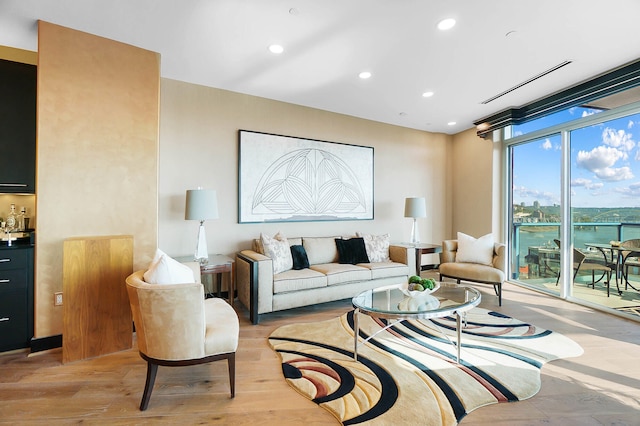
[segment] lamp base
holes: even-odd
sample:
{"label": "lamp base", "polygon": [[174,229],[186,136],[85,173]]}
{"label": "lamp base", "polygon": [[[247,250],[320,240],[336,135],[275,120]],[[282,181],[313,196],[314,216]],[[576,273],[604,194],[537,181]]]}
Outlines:
{"label": "lamp base", "polygon": [[419,235],[418,224],[416,218],[413,218],[413,223],[410,242],[413,244],[418,244],[420,243],[419,239]]}
{"label": "lamp base", "polygon": [[202,264],[208,262],[208,254],[206,238],[204,225],[204,221],[201,221],[199,228],[198,237],[194,260]]}

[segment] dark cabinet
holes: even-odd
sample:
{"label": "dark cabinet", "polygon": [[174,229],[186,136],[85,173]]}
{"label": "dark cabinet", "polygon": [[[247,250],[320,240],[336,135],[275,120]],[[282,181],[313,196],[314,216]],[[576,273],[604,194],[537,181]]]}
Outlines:
{"label": "dark cabinet", "polygon": [[36,86],[37,70],[36,66],[4,60],[0,60],[0,193],[35,193],[36,124]]}
{"label": "dark cabinet", "polygon": [[0,249],[0,352],[29,347],[33,332],[33,247],[29,246]]}

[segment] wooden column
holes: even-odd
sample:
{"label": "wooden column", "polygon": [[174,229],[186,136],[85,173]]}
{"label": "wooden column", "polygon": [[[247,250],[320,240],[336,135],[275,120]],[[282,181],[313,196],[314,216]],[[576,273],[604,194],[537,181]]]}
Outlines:
{"label": "wooden column", "polygon": [[125,282],[126,277],[133,272],[133,236],[120,236],[78,237],[64,240],[63,253],[63,363],[94,357],[131,348],[132,344],[132,317]]}

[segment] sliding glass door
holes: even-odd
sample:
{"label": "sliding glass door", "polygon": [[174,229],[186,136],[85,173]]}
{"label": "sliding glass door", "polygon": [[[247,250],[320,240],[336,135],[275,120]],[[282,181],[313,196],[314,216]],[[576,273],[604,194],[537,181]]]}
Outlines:
{"label": "sliding glass door", "polygon": [[557,294],[556,280],[560,264],[559,251],[556,242],[560,237],[561,151],[561,141],[560,134],[554,134],[515,145],[510,148],[510,192],[511,274],[512,278],[543,288]]}
{"label": "sliding glass door", "polygon": [[[546,131],[538,128],[527,136],[523,134],[506,141],[508,218],[509,258],[508,273],[511,280],[544,292],[568,298],[584,304],[628,315],[640,315],[640,247],[635,254],[618,246],[625,241],[637,239],[636,244],[640,246],[640,106],[634,105],[619,111],[602,112],[598,115],[586,114],[565,124],[557,122]],[[607,274],[610,270],[611,276],[607,285]],[[567,270],[561,275],[563,265]],[[626,255],[628,262],[622,263]]]}

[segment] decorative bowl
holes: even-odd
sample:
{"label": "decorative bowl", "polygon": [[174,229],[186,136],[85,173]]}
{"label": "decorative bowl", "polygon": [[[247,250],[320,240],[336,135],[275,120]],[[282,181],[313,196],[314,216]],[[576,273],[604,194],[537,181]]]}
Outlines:
{"label": "decorative bowl", "polygon": [[398,305],[398,308],[404,311],[421,311],[434,310],[440,308],[440,301],[435,297],[428,294],[423,297],[418,297],[414,298],[408,297],[404,298]]}
{"label": "decorative bowl", "polygon": [[433,289],[426,289],[422,291],[414,290],[408,290],[408,283],[403,284],[401,288],[402,293],[409,297],[414,298],[423,296],[428,295],[432,293],[437,290],[440,286],[440,282],[435,282],[435,285]]}

